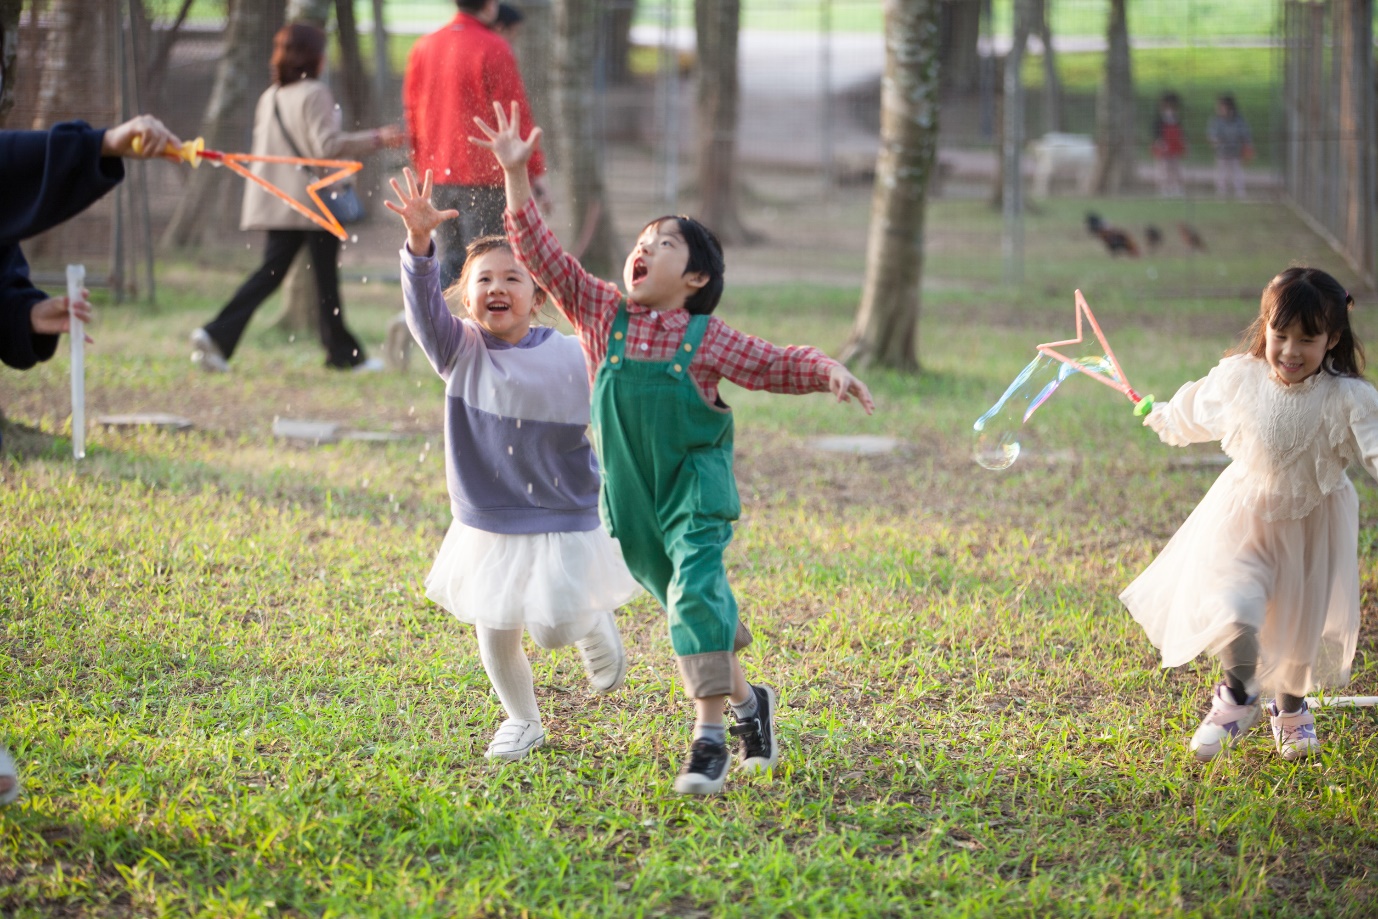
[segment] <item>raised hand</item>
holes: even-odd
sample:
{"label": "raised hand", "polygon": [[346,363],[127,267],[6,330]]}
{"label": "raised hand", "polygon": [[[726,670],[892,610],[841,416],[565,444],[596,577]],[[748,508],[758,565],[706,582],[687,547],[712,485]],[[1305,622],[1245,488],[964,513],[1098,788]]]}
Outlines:
{"label": "raised hand", "polygon": [[513,101],[508,115],[500,102],[493,102],[496,125],[491,125],[476,116],[475,122],[486,138],[470,137],[470,141],[492,151],[505,172],[524,170],[535,150],[542,133],[540,127],[534,127],[525,140],[520,135],[520,105]]}
{"label": "raised hand", "polygon": [[394,177],[389,182],[401,204],[386,199],[383,204],[401,217],[408,231],[408,247],[414,255],[429,255],[431,247],[431,234],[441,222],[460,216],[456,209],[436,210],[431,200],[433,177],[432,171],[428,169],[425,174],[421,186],[417,187],[415,175],[409,167],[403,169],[406,186],[405,192]]}

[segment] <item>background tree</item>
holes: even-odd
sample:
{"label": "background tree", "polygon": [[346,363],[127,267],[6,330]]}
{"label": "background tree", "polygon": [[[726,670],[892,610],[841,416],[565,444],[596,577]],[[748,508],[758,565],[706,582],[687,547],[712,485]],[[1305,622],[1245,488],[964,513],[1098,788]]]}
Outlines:
{"label": "background tree", "polygon": [[1062,89],[1057,70],[1052,31],[1049,0],[1033,0],[1031,15],[1036,30],[1042,44],[1044,126],[1046,132],[1058,132],[1062,130]]}
{"label": "background tree", "polygon": [[160,27],[155,27],[155,12],[145,0],[129,0],[129,13],[133,36],[135,81],[137,95],[142,111],[161,111],[161,97],[173,49],[195,0],[180,0],[178,7],[168,22]]}
{"label": "background tree", "polygon": [[740,215],[739,175],[737,165],[737,136],[739,103],[738,48],[741,14],[741,0],[694,0],[697,64],[697,176],[700,208],[698,217],[716,233],[724,245],[753,241],[756,237],[744,224]]}
{"label": "background tree", "polygon": [[[284,5],[282,0],[229,0],[224,54],[218,64],[211,94],[199,132],[211,149],[247,150],[251,130],[253,103],[267,81],[272,35],[283,21]],[[203,168],[188,171],[186,187],[160,240],[164,247],[189,248],[199,246],[213,232],[237,226],[242,180],[227,170]]]}
{"label": "background tree", "polygon": [[4,124],[5,118],[15,102],[14,85],[18,45],[19,23],[23,0],[0,0],[0,125]]}
{"label": "background tree", "polygon": [[1110,0],[1110,13],[1107,29],[1107,51],[1103,86],[1097,98],[1097,163],[1093,185],[1096,194],[1116,194],[1128,188],[1134,180],[1134,98],[1129,37],[1126,10],[1127,0]]}
{"label": "background tree", "polygon": [[104,83],[104,75],[109,72],[113,4],[84,2],[80,0],[53,0],[45,12],[52,25],[45,35],[41,70],[35,75],[38,85],[38,94],[33,122],[27,128],[44,129],[77,113],[93,123],[108,119],[111,95],[92,90]]}
{"label": "background tree", "polygon": [[881,136],[868,239],[866,272],[861,302],[852,333],[842,352],[842,360],[858,366],[879,365],[905,371],[918,371],[918,323],[921,310],[920,292],[924,250],[924,221],[927,190],[936,162],[939,113],[939,0],[884,0],[885,61],[882,88]]}
{"label": "background tree", "polygon": [[606,278],[618,277],[620,266],[603,173],[603,151],[594,114],[594,95],[598,43],[597,36],[601,6],[600,0],[554,0],[555,55],[554,106],[557,125],[558,158],[566,175],[571,215],[576,237],[569,249],[591,273]]}

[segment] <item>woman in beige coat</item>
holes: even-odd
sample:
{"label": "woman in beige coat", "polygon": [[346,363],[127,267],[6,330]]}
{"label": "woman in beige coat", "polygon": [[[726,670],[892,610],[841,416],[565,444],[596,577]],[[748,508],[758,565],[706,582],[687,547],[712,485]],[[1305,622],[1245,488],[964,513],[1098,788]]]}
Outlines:
{"label": "woman in beige coat", "polygon": [[[251,317],[264,300],[277,289],[302,244],[307,246],[318,289],[319,329],[328,367],[339,369],[375,369],[381,362],[368,360],[361,345],[344,325],[337,270],[339,241],[255,183],[246,184],[240,229],[268,231],[263,264],[243,283],[213,321],[192,333],[193,360],[209,371],[225,371]],[[394,126],[359,132],[342,132],[339,112],[329,88],[317,79],[323,63],[327,37],[321,29],[305,24],[289,24],[276,33],[271,65],[274,84],[260,96],[255,113],[252,150],[255,155],[354,158],[404,143],[404,133]],[[255,163],[252,171],[298,200],[307,201],[306,186],[320,176],[307,168],[287,165]]]}

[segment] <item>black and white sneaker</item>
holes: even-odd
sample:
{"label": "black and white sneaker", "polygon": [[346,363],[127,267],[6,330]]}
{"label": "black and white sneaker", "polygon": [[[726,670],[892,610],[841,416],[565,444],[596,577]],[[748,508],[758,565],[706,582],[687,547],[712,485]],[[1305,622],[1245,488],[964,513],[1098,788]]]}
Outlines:
{"label": "black and white sneaker", "polygon": [[719,793],[724,785],[730,756],[726,745],[701,737],[694,740],[681,771],[674,783],[674,790],[681,794],[707,795]]}
{"label": "black and white sneaker", "polygon": [[739,754],[741,770],[748,773],[763,773],[773,768],[778,760],[778,748],[775,729],[776,695],[772,687],[752,684],[752,688],[757,700],[757,713],[755,717],[739,721],[729,728],[729,733],[741,740],[741,748]]}

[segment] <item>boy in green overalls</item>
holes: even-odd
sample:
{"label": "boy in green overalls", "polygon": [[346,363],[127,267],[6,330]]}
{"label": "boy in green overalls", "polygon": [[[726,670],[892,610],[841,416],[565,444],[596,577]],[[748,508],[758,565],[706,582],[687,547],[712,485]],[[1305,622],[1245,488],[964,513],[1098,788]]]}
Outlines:
{"label": "boy in green overalls", "polygon": [[619,540],[631,574],[667,609],[672,642],[685,688],[696,704],[694,740],[674,790],[688,794],[715,794],[724,786],[729,760],[723,703],[731,704],[742,770],[766,772],[778,762],[774,689],[747,683],[736,654],[751,641],[726,578],[723,556],[740,509],[733,471],[733,418],[717,391],[723,377],[743,387],[792,394],[831,391],[840,402],[856,397],[869,415],[874,407],[868,389],[843,366],[812,347],[780,347],[740,332],[711,315],[722,293],[724,264],[718,239],[698,222],[683,216],[661,217],[646,225],[624,265],[625,298],[615,285],[593,276],[561,248],[532,199],[525,166],[540,136],[539,127],[522,140],[515,103],[510,115],[495,104],[496,127],[478,121],[487,139],[472,138],[492,151],[506,174],[506,228],[517,257],[574,327],[581,341],[592,379],[592,440],[603,472],[599,509],[610,533]]}

